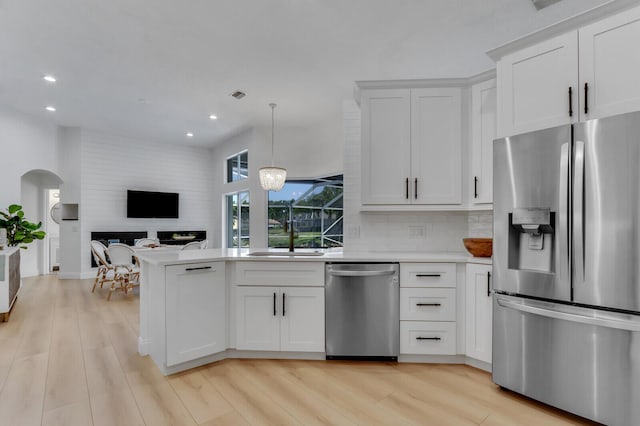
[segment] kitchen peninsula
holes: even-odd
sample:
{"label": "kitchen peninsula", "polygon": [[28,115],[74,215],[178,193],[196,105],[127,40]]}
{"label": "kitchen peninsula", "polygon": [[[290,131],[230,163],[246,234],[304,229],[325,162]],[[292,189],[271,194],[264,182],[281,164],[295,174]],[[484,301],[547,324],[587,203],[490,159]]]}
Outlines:
{"label": "kitchen peninsula", "polygon": [[[401,321],[406,327],[402,327],[400,361],[465,363],[489,369],[490,357],[466,357],[470,333],[465,333],[466,293],[465,277],[473,277],[465,272],[468,267],[490,268],[490,258],[474,258],[465,253],[346,253],[328,250],[321,256],[292,256],[285,252],[274,251],[274,256],[251,256],[247,249],[208,249],[190,251],[147,253],[139,254],[142,264],[140,294],[140,333],[138,347],[140,355],[150,355],[163,374],[171,374],[226,358],[263,358],[324,359],[324,267],[327,262],[399,262],[401,272]],[[409,342],[409,336],[416,329],[442,334],[439,340]],[[440,300],[443,311],[416,312],[411,303]],[[283,298],[274,296],[286,293],[286,315]]]}

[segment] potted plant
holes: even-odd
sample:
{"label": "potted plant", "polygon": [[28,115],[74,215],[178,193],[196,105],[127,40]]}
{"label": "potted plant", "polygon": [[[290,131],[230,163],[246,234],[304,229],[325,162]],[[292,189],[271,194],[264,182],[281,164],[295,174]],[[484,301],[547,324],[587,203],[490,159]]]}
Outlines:
{"label": "potted plant", "polygon": [[28,221],[24,217],[24,213],[21,205],[13,204],[6,209],[6,212],[0,212],[0,228],[6,228],[8,246],[20,246],[20,248],[27,249],[26,244],[32,243],[35,239],[42,240],[45,236],[45,232],[40,230],[42,223],[40,222],[36,224]]}

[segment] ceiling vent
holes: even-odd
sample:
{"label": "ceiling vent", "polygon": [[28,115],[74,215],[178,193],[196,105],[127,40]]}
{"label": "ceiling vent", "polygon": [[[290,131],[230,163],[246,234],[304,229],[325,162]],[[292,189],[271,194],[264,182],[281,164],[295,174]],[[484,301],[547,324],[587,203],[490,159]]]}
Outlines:
{"label": "ceiling vent", "polygon": [[531,0],[534,6],[537,10],[540,10],[544,8],[560,1],[562,0]]}
{"label": "ceiling vent", "polygon": [[245,94],[247,93],[237,90],[232,93],[231,92],[231,96],[238,100],[243,98],[247,95]]}

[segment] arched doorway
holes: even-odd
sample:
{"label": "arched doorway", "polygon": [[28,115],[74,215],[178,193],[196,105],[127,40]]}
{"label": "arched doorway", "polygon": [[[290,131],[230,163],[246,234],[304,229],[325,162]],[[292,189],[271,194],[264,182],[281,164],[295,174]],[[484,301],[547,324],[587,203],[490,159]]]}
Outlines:
{"label": "arched doorway", "polygon": [[51,256],[52,248],[58,245],[59,239],[59,226],[50,216],[56,193],[59,198],[59,189],[63,181],[57,174],[47,170],[36,169],[29,171],[21,176],[21,203],[27,219],[32,222],[42,222],[42,228],[47,234],[44,240],[32,242],[27,250],[23,250],[21,254],[21,273],[23,277],[46,274],[50,273],[52,266]]}

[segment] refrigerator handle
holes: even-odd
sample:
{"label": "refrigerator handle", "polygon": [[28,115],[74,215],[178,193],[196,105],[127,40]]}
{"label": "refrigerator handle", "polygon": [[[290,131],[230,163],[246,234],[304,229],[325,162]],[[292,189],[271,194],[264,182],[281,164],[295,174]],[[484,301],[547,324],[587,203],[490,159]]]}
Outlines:
{"label": "refrigerator handle", "polygon": [[[631,331],[640,331],[640,321],[629,318],[616,317],[615,315],[609,315],[605,312],[600,312],[596,315],[582,315],[579,313],[569,312],[563,309],[562,305],[556,304],[554,308],[547,303],[537,307],[536,301],[527,301],[508,299],[503,296],[497,296],[496,303],[501,307],[513,309],[519,311],[541,316],[568,321],[585,324]],[[592,310],[586,307],[586,311],[592,311]]]}
{"label": "refrigerator handle", "polygon": [[574,170],[573,211],[572,223],[573,227],[573,237],[574,265],[576,277],[575,283],[580,284],[584,282],[584,181],[585,145],[583,141],[575,141],[575,157]]}
{"label": "refrigerator handle", "polygon": [[569,262],[570,258],[569,239],[569,224],[568,220],[569,212],[569,180],[570,174],[569,170],[570,166],[569,143],[566,143],[561,146],[560,167],[559,213],[559,236],[560,276],[563,281],[568,282],[569,276]]}

